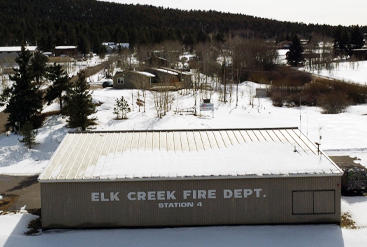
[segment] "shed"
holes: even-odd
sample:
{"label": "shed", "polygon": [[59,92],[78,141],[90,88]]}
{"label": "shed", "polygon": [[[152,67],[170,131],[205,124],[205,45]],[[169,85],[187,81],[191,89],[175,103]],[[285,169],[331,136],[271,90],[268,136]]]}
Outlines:
{"label": "shed", "polygon": [[148,72],[142,71],[127,71],[123,72],[117,72],[114,77],[113,80],[113,87],[117,89],[147,89],[151,88],[152,78],[156,77],[155,76],[155,75]]}
{"label": "shed", "polygon": [[304,135],[296,128],[264,128],[260,129],[211,129],[93,132],[71,133],[67,134],[53,156],[48,166],[40,176],[42,215],[42,227],[47,228],[136,227],[186,226],[199,225],[277,224],[304,223],[336,223],[340,221],[340,187],[342,171]]}
{"label": "shed", "polygon": [[149,67],[144,69],[147,71],[155,75],[156,77],[154,81],[153,79],[153,83],[168,84],[173,84],[180,81],[179,77],[179,73],[163,68],[162,68]]}
{"label": "shed", "polygon": [[352,49],[352,55],[356,58],[362,60],[366,60],[367,58],[367,48],[363,48],[359,49]]}
{"label": "shed", "polygon": [[161,57],[154,55],[150,56],[152,57],[147,58],[146,63],[147,64],[150,66],[169,66],[169,64],[168,60],[162,57]]}
{"label": "shed", "polygon": [[55,56],[59,56],[66,55],[64,56],[74,57],[78,55],[78,53],[77,46],[56,46],[54,50],[54,51]]}

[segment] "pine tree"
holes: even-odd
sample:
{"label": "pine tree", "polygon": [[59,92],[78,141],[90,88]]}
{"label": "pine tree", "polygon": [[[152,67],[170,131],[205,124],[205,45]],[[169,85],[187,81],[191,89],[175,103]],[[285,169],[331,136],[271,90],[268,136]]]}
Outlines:
{"label": "pine tree", "polygon": [[90,51],[90,44],[86,36],[85,35],[81,35],[78,45],[78,49],[83,55],[87,55]]}
{"label": "pine tree", "polygon": [[39,84],[35,80],[35,74],[32,70],[31,58],[32,54],[22,46],[21,51],[16,59],[16,62],[20,68],[14,70],[15,74],[9,78],[14,82],[12,86],[9,90],[10,97],[6,106],[5,112],[9,113],[9,117],[7,127],[12,129],[13,131],[18,132],[28,120],[30,121],[33,127],[38,127],[40,124],[40,116],[43,105],[42,93],[39,89]]}
{"label": "pine tree", "polygon": [[84,131],[90,126],[95,124],[96,118],[90,118],[88,117],[96,112],[96,106],[92,100],[92,96],[89,90],[89,86],[86,81],[85,74],[83,71],[78,74],[78,78],[74,85],[70,86],[67,92],[65,111],[66,115],[69,117],[68,121],[69,127],[74,128],[81,128],[82,131]]}
{"label": "pine tree", "polygon": [[26,121],[25,123],[20,130],[20,133],[23,137],[24,138],[20,141],[26,144],[24,145],[30,149],[36,145],[35,139],[36,137],[36,129],[35,131],[32,124],[30,121]]}
{"label": "pine tree", "polygon": [[42,79],[46,73],[46,63],[48,60],[48,58],[38,51],[36,51],[33,56],[31,60],[31,67],[35,80],[39,86],[43,83],[41,81]]}
{"label": "pine tree", "polygon": [[299,39],[296,35],[295,35],[292,40],[292,43],[290,47],[289,51],[286,56],[287,58],[288,64],[290,64],[292,66],[297,66],[301,63],[302,63],[304,59],[303,56],[303,48]]}
{"label": "pine tree", "polygon": [[362,32],[359,26],[355,26],[352,31],[351,34],[351,38],[350,42],[352,47],[355,49],[359,49],[363,47],[364,43],[364,37]]}
{"label": "pine tree", "polygon": [[127,113],[131,111],[130,107],[128,103],[124,98],[123,95],[120,99],[116,99],[114,109],[114,114],[116,115],[116,119],[127,119]]}
{"label": "pine tree", "polygon": [[65,92],[69,86],[70,82],[69,78],[67,74],[62,68],[62,66],[55,63],[55,64],[47,69],[47,77],[52,83],[52,84],[48,89],[45,98],[49,104],[58,97],[60,107],[60,111],[63,112],[63,92]]}

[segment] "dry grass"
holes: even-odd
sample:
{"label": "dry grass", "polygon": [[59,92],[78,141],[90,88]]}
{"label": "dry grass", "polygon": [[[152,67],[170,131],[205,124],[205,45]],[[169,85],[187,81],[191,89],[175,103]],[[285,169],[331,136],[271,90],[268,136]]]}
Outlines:
{"label": "dry grass", "polygon": [[18,196],[16,195],[3,195],[3,199],[1,200],[0,201],[0,211],[5,211],[5,212],[9,210],[9,209],[16,200],[17,200]]}
{"label": "dry grass", "polygon": [[[282,106],[283,104],[299,106],[299,105],[316,106],[322,107],[325,113],[333,114],[342,112],[348,106],[356,104],[362,104],[367,102],[367,87],[362,85],[344,82],[337,80],[332,80],[316,77],[312,78],[311,80],[307,79],[308,73],[291,69],[287,69],[294,71],[289,71],[290,75],[282,79],[274,77],[276,81],[272,81],[272,86],[269,92],[269,96],[272,98],[274,106]],[[292,77],[294,81],[291,81]],[[282,73],[286,71],[285,69]]]}
{"label": "dry grass", "polygon": [[74,59],[70,57],[48,57],[48,62],[51,63],[65,63],[74,61]]}
{"label": "dry grass", "polygon": [[356,224],[355,226],[355,222],[352,218],[350,213],[348,212],[344,213],[341,217],[341,221],[340,225],[342,228],[351,229],[357,229]]}
{"label": "dry grass", "polygon": [[10,116],[6,113],[0,112],[0,133],[4,133],[6,130],[6,125],[8,121],[8,116]]}
{"label": "dry grass", "polygon": [[258,82],[264,84],[270,84],[274,86],[288,86],[297,87],[302,86],[312,81],[312,74],[305,72],[296,70],[289,67],[283,66],[278,66],[274,69],[269,71],[248,71],[248,79],[251,81]]}

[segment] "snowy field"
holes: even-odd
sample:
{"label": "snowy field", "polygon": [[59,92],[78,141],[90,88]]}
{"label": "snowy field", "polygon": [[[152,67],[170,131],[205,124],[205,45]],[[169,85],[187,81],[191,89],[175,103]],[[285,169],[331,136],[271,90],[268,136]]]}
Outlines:
{"label": "snowy field", "polygon": [[29,221],[37,217],[26,213],[10,214],[0,216],[0,246],[12,247],[15,246],[34,247],[43,246],[126,246],[130,247],[157,246],[186,246],[194,247],[199,246],[271,246],[278,247],[291,246],[308,247],[312,246],[325,247],[362,247],[366,246],[367,240],[367,214],[364,213],[367,206],[367,197],[360,197],[344,198],[342,199],[342,212],[350,212],[355,220],[358,229],[347,229],[341,228],[337,225],[293,225],[255,226],[232,226],[210,227],[196,227],[149,229],[122,229],[80,230],[53,230],[44,232],[36,236],[28,236],[24,235]]}
{"label": "snowy field", "polygon": [[[239,86],[239,103],[237,108],[235,102],[235,87],[233,91],[232,103],[224,104],[218,100],[219,94],[215,92],[212,96],[212,101],[215,105],[214,119],[208,111],[200,116],[174,114],[175,110],[194,106],[194,97],[190,95],[182,95],[176,92],[171,94],[174,98],[171,111],[161,119],[157,118],[154,106],[154,94],[147,91],[146,112],[143,112],[143,107],[139,110],[135,103],[138,95],[138,90],[115,90],[111,88],[103,89],[98,89],[93,92],[94,101],[104,103],[97,108],[98,112],[94,115],[98,118],[97,124],[94,128],[98,130],[129,130],[166,129],[192,129],[215,128],[241,128],[264,127],[288,127],[297,126],[313,141],[321,141],[322,149],[345,150],[367,149],[367,133],[366,129],[367,119],[367,105],[350,106],[344,113],[333,115],[321,114],[321,109],[317,107],[283,108],[274,107],[268,98],[262,99],[253,98],[255,90],[259,85],[247,81]],[[47,119],[43,127],[39,129],[36,140],[39,144],[36,148],[29,151],[19,143],[20,137],[13,134],[9,136],[0,135],[0,174],[36,174],[41,172],[65,135],[70,129],[65,128],[66,120],[60,116],[53,116]],[[116,120],[113,111],[115,99],[124,96],[131,106],[134,98],[134,104],[127,120]],[[58,110],[58,104],[53,104],[44,108],[44,112]],[[254,105],[248,105],[252,99]]]}
{"label": "snowy field", "polygon": [[332,66],[333,69],[329,70],[325,69],[317,70],[312,70],[305,68],[306,71],[322,76],[335,79],[343,80],[347,82],[356,83],[364,85],[367,85],[367,61],[359,61],[357,62],[349,62],[333,63]]}
{"label": "snowy field", "polygon": [[[209,111],[199,116],[174,114],[175,110],[194,106],[194,97],[176,92],[170,93],[174,99],[171,110],[161,119],[157,119],[154,104],[154,94],[147,91],[146,112],[135,104],[138,94],[137,90],[98,89],[93,92],[93,101],[101,103],[95,116],[99,119],[94,129],[101,130],[147,129],[224,128],[280,127],[298,126],[313,141],[321,141],[321,148],[341,153],[352,150],[357,156],[362,158],[362,164],[367,166],[367,133],[366,129],[367,119],[367,105],[351,106],[343,113],[335,115],[323,115],[319,107],[283,108],[273,107],[269,98],[261,99],[253,98],[257,84],[246,81],[239,86],[239,103],[236,108],[234,87],[231,103],[224,104],[219,100],[220,94],[212,93],[212,101],[215,106],[214,119]],[[367,242],[367,214],[364,213],[367,208],[367,199],[362,196],[352,198],[343,198],[342,204],[343,212],[350,212],[359,229],[355,230],[342,229],[336,225],[263,226],[211,227],[154,229],[79,230],[61,230],[45,232],[38,236],[25,236],[26,224],[36,216],[25,213],[12,214],[0,216],[0,246],[111,246],[241,246],[245,245],[256,246],[365,246]],[[37,140],[39,144],[35,149],[27,150],[19,141],[19,137],[13,134],[9,136],[0,135],[0,174],[37,174],[42,171],[65,135],[71,129],[65,128],[66,120],[60,116],[53,116],[47,119],[43,127],[38,130]],[[115,120],[113,113],[115,99],[124,96],[130,105],[134,103],[127,120]],[[59,109],[56,103],[44,108],[45,112]],[[200,95],[196,98],[200,101]]]}

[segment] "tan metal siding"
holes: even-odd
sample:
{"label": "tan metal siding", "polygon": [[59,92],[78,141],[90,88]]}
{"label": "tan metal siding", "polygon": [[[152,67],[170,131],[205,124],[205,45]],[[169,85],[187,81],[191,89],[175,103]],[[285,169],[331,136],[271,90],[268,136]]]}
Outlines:
{"label": "tan metal siding", "polygon": [[332,214],[335,210],[334,205],[335,207],[335,191],[331,190],[332,191],[318,191],[314,192],[314,213],[321,214],[328,213]]}
{"label": "tan metal siding", "polygon": [[[308,223],[334,223],[340,221],[340,177],[307,177],[303,178],[257,178],[235,179],[192,180],[160,181],[99,182],[74,183],[41,183],[42,211],[42,223],[45,228],[60,227],[97,227],[172,226],[205,225],[259,224]],[[314,197],[315,201],[314,207],[316,214],[293,214],[293,199],[292,195],[294,191],[321,191],[331,190],[335,191],[335,198],[330,198],[329,194],[315,193]],[[154,201],[128,201],[127,192],[137,192],[139,191],[176,191],[176,200]],[[262,188],[260,198],[253,194],[245,198],[231,199],[224,199],[224,190],[249,189]],[[183,199],[182,190],[217,190],[216,199]],[[111,192],[120,192],[120,201],[102,202],[91,202],[91,192],[102,192],[107,194]],[[165,203],[174,202],[193,202],[196,207],[166,208],[158,208],[161,202]],[[329,210],[332,205],[335,213],[321,213]],[[198,202],[202,202],[202,206],[196,206]]]}

